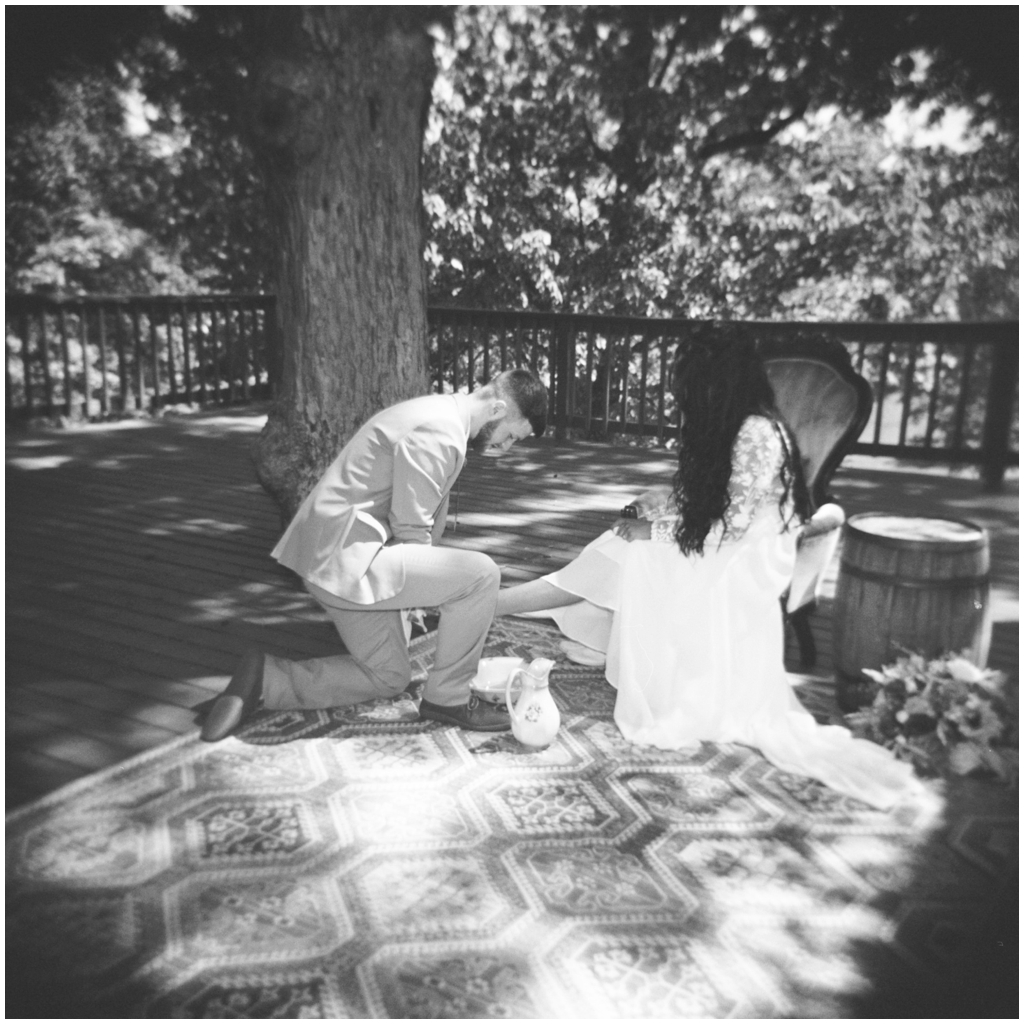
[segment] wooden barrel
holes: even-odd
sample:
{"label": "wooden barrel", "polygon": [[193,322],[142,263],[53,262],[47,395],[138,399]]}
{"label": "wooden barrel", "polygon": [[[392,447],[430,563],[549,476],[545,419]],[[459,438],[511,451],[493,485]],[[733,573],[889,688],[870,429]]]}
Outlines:
{"label": "wooden barrel", "polygon": [[833,620],[833,644],[840,706],[848,712],[865,703],[873,691],[861,673],[862,668],[876,669],[893,661],[908,649],[932,658],[948,651],[968,651],[970,660],[983,668],[987,659],[991,635],[989,608],[989,542],[986,530],[972,523],[958,520],[896,516],[879,513],[852,515],[845,525]]}

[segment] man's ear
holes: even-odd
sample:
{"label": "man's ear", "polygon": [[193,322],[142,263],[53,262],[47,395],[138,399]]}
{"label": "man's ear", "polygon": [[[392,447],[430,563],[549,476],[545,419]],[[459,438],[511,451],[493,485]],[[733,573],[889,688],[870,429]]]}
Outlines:
{"label": "man's ear", "polygon": [[502,419],[507,415],[508,409],[507,403],[501,399],[494,399],[490,404],[491,413],[489,421],[498,421]]}

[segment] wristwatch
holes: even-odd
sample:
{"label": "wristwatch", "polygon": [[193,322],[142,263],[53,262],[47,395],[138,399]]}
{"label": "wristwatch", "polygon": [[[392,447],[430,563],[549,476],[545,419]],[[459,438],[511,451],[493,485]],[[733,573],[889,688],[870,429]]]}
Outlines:
{"label": "wristwatch", "polygon": [[630,503],[623,507],[620,513],[620,518],[631,519],[639,519],[639,510],[637,504]]}

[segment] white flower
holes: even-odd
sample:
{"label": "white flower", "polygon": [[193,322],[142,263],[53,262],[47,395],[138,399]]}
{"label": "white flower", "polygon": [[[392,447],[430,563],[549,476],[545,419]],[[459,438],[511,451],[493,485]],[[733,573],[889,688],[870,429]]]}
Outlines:
{"label": "white flower", "polygon": [[983,677],[983,673],[972,663],[963,657],[958,657],[950,660],[947,664],[947,669],[954,679],[962,683],[976,683],[981,681]]}

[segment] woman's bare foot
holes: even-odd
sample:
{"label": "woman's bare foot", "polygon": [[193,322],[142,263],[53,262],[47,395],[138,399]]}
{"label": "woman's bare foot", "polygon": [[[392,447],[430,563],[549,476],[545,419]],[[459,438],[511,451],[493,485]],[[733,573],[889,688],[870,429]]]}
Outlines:
{"label": "woman's bare foot", "polygon": [[577,603],[581,600],[578,596],[565,591],[542,579],[532,581],[507,588],[499,591],[494,616],[521,614],[562,607]]}

